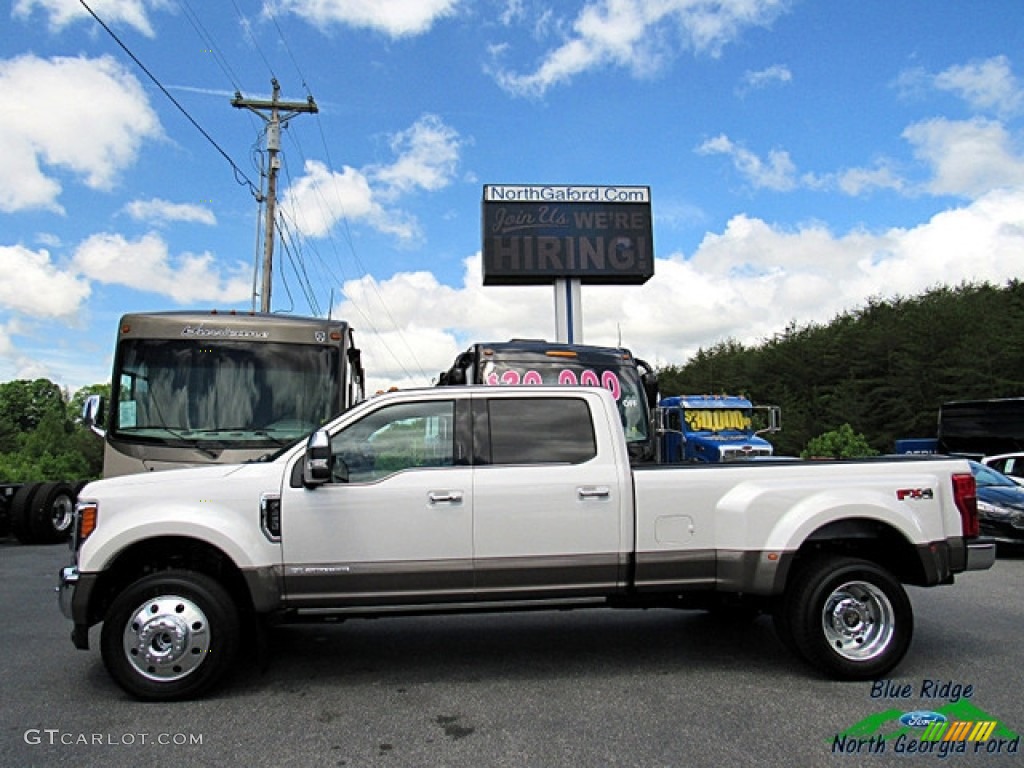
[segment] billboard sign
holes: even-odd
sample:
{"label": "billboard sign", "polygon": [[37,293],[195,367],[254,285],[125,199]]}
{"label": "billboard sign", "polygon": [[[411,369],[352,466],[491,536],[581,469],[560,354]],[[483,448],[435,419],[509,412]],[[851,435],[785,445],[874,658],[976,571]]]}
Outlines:
{"label": "billboard sign", "polygon": [[653,276],[654,265],[650,189],[644,186],[500,185],[485,185],[482,210],[483,246],[483,282],[485,286],[547,284],[559,279],[577,279],[584,284],[642,284]]}

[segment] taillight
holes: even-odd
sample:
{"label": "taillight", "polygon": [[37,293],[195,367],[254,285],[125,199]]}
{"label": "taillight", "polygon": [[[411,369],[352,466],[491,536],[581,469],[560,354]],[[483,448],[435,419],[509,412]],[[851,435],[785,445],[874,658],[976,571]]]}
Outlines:
{"label": "taillight", "polygon": [[967,473],[965,474],[956,474],[952,475],[954,501],[960,514],[962,525],[962,533],[965,538],[977,537],[980,533],[977,507],[976,482],[973,474]]}

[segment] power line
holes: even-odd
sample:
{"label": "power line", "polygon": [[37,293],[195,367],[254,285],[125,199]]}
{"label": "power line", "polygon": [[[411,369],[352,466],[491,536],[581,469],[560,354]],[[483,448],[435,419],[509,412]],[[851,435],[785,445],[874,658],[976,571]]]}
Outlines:
{"label": "power line", "polygon": [[182,9],[183,13],[197,34],[208,48],[218,66],[236,91],[240,90],[239,79],[233,71],[219,48],[187,0],[178,0],[179,5]]}
{"label": "power line", "polygon": [[[289,230],[283,212],[272,213],[268,210],[266,218],[273,222],[261,228],[264,216],[257,216],[256,238],[262,233],[265,240],[272,242],[276,231],[280,233],[283,247],[309,306],[316,314],[320,314],[319,305],[303,259],[297,234],[301,229]],[[80,0],[81,4],[123,50],[230,165],[238,183],[248,186],[252,195],[262,207],[265,201],[262,191],[187,111],[84,0]],[[241,98],[239,79],[187,0],[178,0],[184,14],[202,41],[209,46],[219,67],[237,91],[232,104],[237,107],[247,107],[254,112],[260,108],[272,108],[271,104]],[[384,300],[377,283],[358,256],[349,230],[347,217],[342,214],[346,245],[362,274],[370,277],[371,287],[390,323],[423,376],[427,374]],[[268,8],[268,14],[308,96],[307,104],[297,111],[314,111],[315,105],[309,86],[277,19]],[[252,32],[250,23],[236,2],[231,0],[247,38],[275,80],[274,70]],[[341,273],[340,283],[346,279],[343,263],[332,232],[328,229],[328,237]],[[329,168],[333,166],[322,123],[316,120]],[[382,334],[355,301],[353,307],[376,335]],[[318,261],[333,281],[339,280],[325,259],[314,249]],[[388,352],[407,376],[412,376],[400,359],[385,343]],[[319,187],[317,193],[320,204],[327,206]],[[269,300],[269,290],[264,280],[263,296]],[[286,282],[285,289],[294,307],[294,300]],[[264,259],[264,277],[270,276]],[[253,152],[253,158],[262,154],[258,149]],[[274,106],[286,107],[284,102]],[[338,207],[344,208],[339,198]],[[259,172],[262,178],[263,171],[261,166]]]}
{"label": "power line", "polygon": [[[364,275],[370,276],[370,287],[395,332],[423,377],[428,375],[391,312],[379,289],[378,283],[370,274],[356,252],[348,226],[348,220],[344,213],[344,206],[340,198],[335,197],[335,203],[342,212],[340,218],[346,234],[345,240],[353,259]],[[331,208],[324,196],[321,184],[313,185],[318,204],[326,217],[330,218]],[[363,310],[353,300],[352,305],[366,322],[372,332],[380,338],[381,332]],[[333,229],[329,227],[326,234],[331,244],[344,278],[344,268],[334,238]],[[402,360],[392,349],[385,344],[388,353],[407,377],[413,377]],[[334,281],[342,282],[322,257],[320,261]],[[305,154],[296,136],[289,134],[305,163]],[[321,136],[324,140],[324,147],[327,157],[328,169],[332,166],[324,135],[321,127]]]}
{"label": "power line", "polygon": [[287,53],[298,74],[304,88],[306,89],[307,95],[311,96],[311,92],[304,75],[289,45],[277,20],[276,16],[273,12],[270,4],[265,4],[264,9],[264,13],[270,18]]}
{"label": "power line", "polygon": [[84,0],[78,0],[87,11],[103,28],[108,34],[125,52],[200,133],[217,151],[229,164],[233,170],[237,182],[241,185],[247,185],[254,197],[258,198],[260,193],[258,188],[232,159],[173,96],[168,90],[145,66],[127,46],[99,16],[90,8]]}
{"label": "power line", "polygon": [[232,0],[232,4],[239,18],[242,27],[248,40],[259,55],[270,74],[272,79],[276,79],[276,75],[269,61],[264,54],[251,30],[251,26],[249,20],[242,12],[235,0]]}

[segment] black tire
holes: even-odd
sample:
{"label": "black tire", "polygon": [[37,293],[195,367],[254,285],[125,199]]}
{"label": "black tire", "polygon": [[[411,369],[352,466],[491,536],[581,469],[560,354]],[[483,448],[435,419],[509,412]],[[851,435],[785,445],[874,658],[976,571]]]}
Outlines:
{"label": "black tire", "polygon": [[798,657],[802,655],[794,640],[791,626],[785,610],[785,602],[781,601],[779,605],[773,610],[772,614],[773,628],[778,638],[787,651]]}
{"label": "black tire", "polygon": [[75,495],[72,486],[64,482],[42,483],[33,499],[30,509],[28,522],[32,537],[37,542],[47,544],[66,541],[70,536],[74,519]]}
{"label": "black tire", "polygon": [[21,544],[32,544],[36,542],[30,526],[30,517],[33,503],[40,485],[33,483],[22,485],[15,493],[10,503],[10,521],[11,531]]}
{"label": "black tire", "polygon": [[229,593],[212,578],[197,572],[181,570],[168,570],[146,576],[128,586],[114,601],[106,614],[101,633],[101,650],[104,663],[110,675],[126,692],[139,699],[150,701],[172,701],[195,698],[210,690],[232,666],[238,649],[240,626],[239,613]]}
{"label": "black tire", "polygon": [[913,634],[913,610],[903,586],[886,570],[873,562],[849,557],[825,556],[810,561],[795,572],[787,589],[780,618],[791,637],[780,634],[784,644],[790,644],[809,663],[834,678],[848,680],[876,679],[885,675],[900,662],[908,650]]}
{"label": "black tire", "polygon": [[0,494],[0,538],[6,538],[10,533],[10,503],[13,493],[10,498]]}

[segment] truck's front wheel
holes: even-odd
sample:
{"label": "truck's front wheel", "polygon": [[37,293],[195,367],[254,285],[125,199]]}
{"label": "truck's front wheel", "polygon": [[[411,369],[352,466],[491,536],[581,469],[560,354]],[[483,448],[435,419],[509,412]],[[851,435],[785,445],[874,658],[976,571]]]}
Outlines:
{"label": "truck's front wheel", "polygon": [[101,650],[105,666],[116,682],[126,691],[140,700],[169,701],[196,697],[210,689],[232,665],[239,642],[239,614],[229,594],[217,582],[203,574],[189,571],[170,570],[149,575],[131,584],[114,600],[105,618],[101,635]]}
{"label": "truck's front wheel", "polygon": [[793,647],[810,663],[834,677],[853,680],[875,679],[892,670],[902,659],[909,647],[913,632],[913,612],[908,596],[900,583],[887,570],[869,561],[845,557],[822,557],[811,561],[795,573],[785,596],[782,617],[788,627]]}

